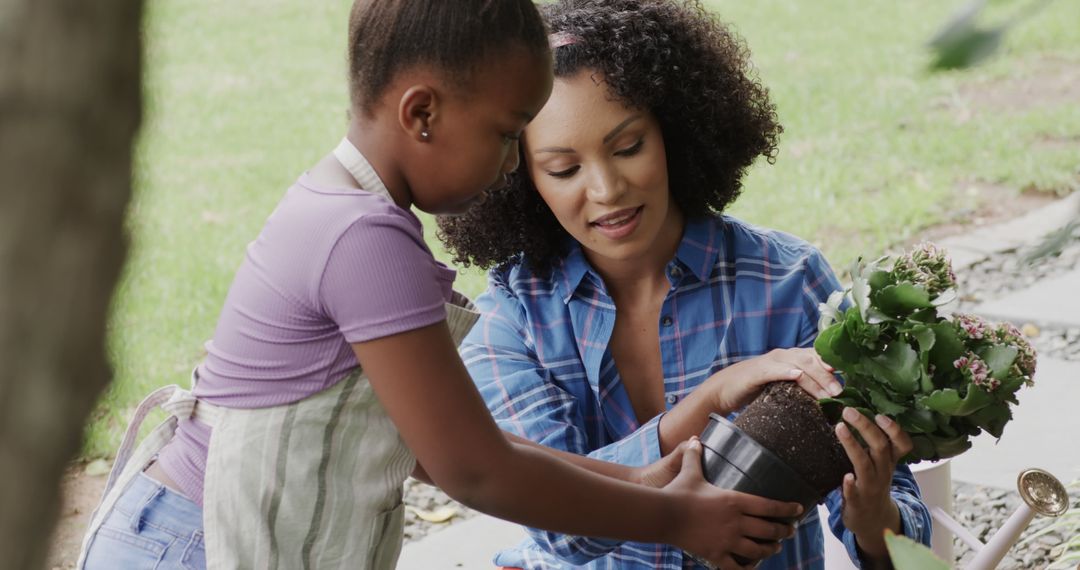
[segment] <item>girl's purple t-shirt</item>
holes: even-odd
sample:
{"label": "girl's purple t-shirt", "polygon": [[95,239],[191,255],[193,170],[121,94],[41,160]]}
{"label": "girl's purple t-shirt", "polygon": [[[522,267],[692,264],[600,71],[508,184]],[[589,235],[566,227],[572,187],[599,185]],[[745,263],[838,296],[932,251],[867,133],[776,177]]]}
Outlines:
{"label": "girl's purple t-shirt", "polygon": [[[288,404],[324,390],[351,373],[359,365],[350,344],[367,341],[434,324],[446,318],[444,303],[450,299],[455,272],[436,260],[424,242],[419,218],[384,197],[353,189],[319,187],[305,174],[288,190],[255,241],[251,243],[229,291],[212,340],[206,344],[207,358],[197,367],[198,383],[194,391],[196,397],[213,404],[238,408],[261,408]],[[187,496],[201,504],[210,428],[200,422],[182,419],[173,440],[159,454],[158,463]]]}

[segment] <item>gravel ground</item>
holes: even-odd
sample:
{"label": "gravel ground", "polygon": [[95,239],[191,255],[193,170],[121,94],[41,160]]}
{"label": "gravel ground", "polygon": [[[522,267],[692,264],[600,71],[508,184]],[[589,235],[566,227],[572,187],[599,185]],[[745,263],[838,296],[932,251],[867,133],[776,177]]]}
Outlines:
{"label": "gravel ground", "polygon": [[[420,539],[430,532],[437,531],[449,525],[474,516],[476,512],[453,500],[439,489],[411,478],[405,482],[405,490],[404,501],[406,505],[404,539],[405,543]],[[422,515],[439,520],[451,513],[449,509],[453,509],[453,515],[441,522],[432,522],[422,519]]]}
{"label": "gravel ground", "polygon": [[[969,311],[977,305],[1031,285],[1036,282],[1080,267],[1080,239],[1074,239],[1059,256],[1043,259],[1031,265],[1023,262],[1024,250],[1004,252],[956,272],[961,285],[959,311]],[[983,541],[989,540],[1021,502],[1017,492],[956,482],[955,487],[954,517]],[[473,511],[455,502],[436,488],[409,479],[406,485],[406,504],[410,507],[406,515],[405,542],[422,538],[425,534],[474,515]],[[1024,533],[1019,544],[1011,550],[999,567],[1003,569],[1045,568],[1060,556],[1064,537],[1060,532],[1053,532],[1025,542],[1026,538],[1053,523],[1053,519],[1037,517]],[[1040,355],[1071,361],[1080,360],[1080,328],[1041,328],[1025,327]],[[971,549],[957,539],[953,547],[957,565],[962,568],[973,556]],[[420,515],[446,515],[449,511],[437,512],[445,508],[454,508],[455,514],[443,523],[426,522]],[[1080,499],[1073,492],[1073,509],[1080,509]]]}
{"label": "gravel ground", "polygon": [[[965,312],[971,311],[978,304],[998,298],[1041,281],[1080,267],[1080,239],[1073,239],[1059,256],[1045,258],[1029,265],[1023,261],[1025,250],[1004,252],[964,269],[958,270],[957,275],[961,288],[959,310]],[[1080,328],[1048,327],[1025,330],[1025,333],[1038,331],[1031,339],[1039,355],[1072,361],[1080,360]]]}
{"label": "gravel ground", "polygon": [[[1080,267],[1080,239],[1073,239],[1057,257],[1044,258],[1032,264],[1024,263],[1025,250],[1003,252],[956,273],[961,287],[959,310],[967,312],[979,304],[1028,287],[1038,281],[1056,276]],[[983,542],[989,540],[1021,502],[1018,492],[955,482],[954,517]],[[1078,524],[1072,530],[1064,529],[1046,534],[1032,540],[1025,540],[1056,521],[1037,516],[1023,534],[1018,544],[1008,554],[999,567],[1003,569],[1047,568],[1049,564],[1060,557],[1066,532],[1073,537],[1080,529]],[[1080,361],[1080,328],[1050,327],[1041,328],[1028,324],[1023,327],[1040,356],[1072,361]],[[957,567],[962,568],[973,556],[973,551],[957,538],[953,543]],[[1080,509],[1080,496],[1075,486],[1070,489],[1073,509]]]}
{"label": "gravel ground", "polygon": [[[991,539],[1006,520],[1022,504],[1018,492],[954,482],[954,518],[985,543]],[[1076,536],[1077,524],[1071,530],[1058,523],[1055,529],[1033,539],[1028,539],[1060,520],[1037,516],[1022,534],[1020,540],[1007,554],[998,567],[1003,570],[1022,569],[1044,569],[1061,556],[1065,535]],[[974,552],[964,543],[958,539],[954,539],[953,551],[957,568],[962,568],[974,557]],[[1080,500],[1073,486],[1072,509],[1080,509]]]}

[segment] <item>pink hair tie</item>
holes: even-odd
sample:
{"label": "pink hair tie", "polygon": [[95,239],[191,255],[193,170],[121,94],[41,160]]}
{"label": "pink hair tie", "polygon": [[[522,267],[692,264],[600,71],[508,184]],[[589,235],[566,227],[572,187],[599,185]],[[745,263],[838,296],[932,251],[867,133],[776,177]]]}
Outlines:
{"label": "pink hair tie", "polygon": [[550,48],[554,50],[564,46],[576,44],[581,42],[581,38],[568,32],[558,32],[549,35],[549,40]]}

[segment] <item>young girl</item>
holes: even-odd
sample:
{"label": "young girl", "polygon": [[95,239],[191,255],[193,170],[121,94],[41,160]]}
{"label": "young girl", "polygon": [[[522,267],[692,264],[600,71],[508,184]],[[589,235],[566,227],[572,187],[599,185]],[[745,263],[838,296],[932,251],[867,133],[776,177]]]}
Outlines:
{"label": "young girl", "polygon": [[[484,189],[500,183],[518,164],[517,139],[551,93],[552,76],[546,29],[530,0],[359,0],[351,13],[349,50],[352,117],[345,140],[290,187],[240,265],[203,363],[194,371],[192,393],[170,386],[149,397],[135,417],[85,539],[80,565],[87,568],[392,568],[403,537],[402,483],[419,461],[428,476],[455,498],[479,510],[538,527],[579,534],[675,543],[723,565],[734,547],[746,551],[744,534],[772,542],[790,534],[793,528],[761,517],[794,517],[799,506],[711,488],[701,476],[697,443],[674,460],[686,467],[663,490],[630,483],[651,480],[651,473],[544,450],[524,440],[510,441],[498,430],[457,354],[456,344],[477,316],[451,289],[454,272],[433,260],[410,207],[442,213],[464,210]],[[174,415],[131,454],[130,442],[148,408],[159,403]],[[775,550],[775,543],[753,545],[760,556]]]}
{"label": "young girl", "polygon": [[[521,165],[508,188],[491,191],[464,216],[440,220],[443,236],[461,260],[491,267],[488,291],[477,302],[483,315],[462,346],[462,355],[499,425],[514,433],[563,450],[630,465],[646,464],[670,452],[679,441],[703,431],[710,413],[733,414],[750,401],[764,382],[793,380],[817,397],[837,393],[839,386],[811,348],[817,333],[818,305],[840,286],[821,253],[805,242],[784,233],[757,228],[720,212],[738,195],[745,171],[758,156],[773,157],[780,128],[766,90],[752,77],[745,45],[694,0],[563,0],[543,6],[552,29],[556,80],[550,100],[524,133]],[[883,538],[885,528],[928,543],[931,523],[909,470],[896,461],[911,449],[911,439],[883,416],[875,423],[848,409],[844,415],[869,445],[865,451],[842,423],[837,433],[856,469],[827,500],[832,530],[845,542],[852,559],[867,565],[888,564]],[[678,569],[696,566],[681,551],[665,545],[571,537],[531,530],[531,539],[496,556],[498,565],[530,569],[556,567]],[[800,522],[797,534],[762,569],[822,568],[823,539],[816,509]]]}

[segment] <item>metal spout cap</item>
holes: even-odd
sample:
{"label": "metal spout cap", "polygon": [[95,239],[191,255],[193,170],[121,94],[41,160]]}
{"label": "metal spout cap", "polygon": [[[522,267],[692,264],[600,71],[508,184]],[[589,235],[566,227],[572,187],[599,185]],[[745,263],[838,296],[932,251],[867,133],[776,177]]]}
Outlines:
{"label": "metal spout cap", "polygon": [[1065,513],[1069,508],[1069,499],[1066,488],[1056,477],[1044,470],[1030,467],[1019,474],[1017,483],[1019,493],[1024,501],[1037,513],[1044,516],[1056,517]]}

